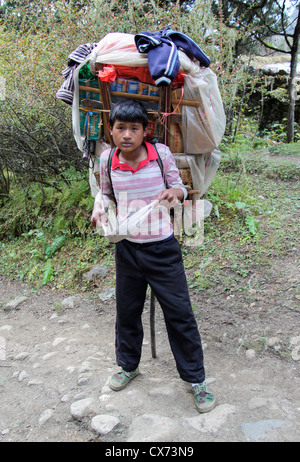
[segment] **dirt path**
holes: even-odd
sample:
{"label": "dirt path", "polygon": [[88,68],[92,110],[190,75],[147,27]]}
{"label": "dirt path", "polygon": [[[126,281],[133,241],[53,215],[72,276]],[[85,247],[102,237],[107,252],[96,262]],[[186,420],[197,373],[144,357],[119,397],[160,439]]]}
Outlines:
{"label": "dirt path", "polygon": [[[218,405],[210,414],[200,415],[195,409],[190,387],[179,378],[169,346],[161,311],[156,308],[156,327],[157,359],[152,359],[149,323],[149,301],[145,308],[144,317],[145,335],[141,365],[141,374],[129,387],[118,393],[110,391],[106,384],[107,378],[117,370],[114,353],[114,301],[101,302],[97,296],[79,294],[70,300],[68,309],[61,304],[69,294],[43,289],[34,293],[28,285],[0,280],[0,392],[1,399],[0,418],[0,442],[42,441],[59,442],[87,441],[116,442],[167,442],[242,441],[300,441],[300,343],[298,270],[295,265],[296,256],[289,256],[286,262],[275,262],[266,279],[264,272],[252,274],[249,289],[256,297],[250,305],[243,292],[225,294],[223,287],[217,287],[214,296],[192,294],[193,304],[198,306],[197,316],[205,352],[207,379],[210,389],[218,397]],[[27,297],[16,309],[6,304],[17,296]]]}

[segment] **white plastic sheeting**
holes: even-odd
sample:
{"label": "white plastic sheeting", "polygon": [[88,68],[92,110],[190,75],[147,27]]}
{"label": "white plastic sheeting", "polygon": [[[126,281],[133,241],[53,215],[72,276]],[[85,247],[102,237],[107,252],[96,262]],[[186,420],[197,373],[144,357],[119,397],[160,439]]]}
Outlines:
{"label": "white plastic sheeting", "polygon": [[[180,70],[184,72],[184,100],[198,101],[199,107],[189,106],[182,106],[182,127],[184,151],[183,155],[175,155],[177,166],[179,161],[185,163],[185,168],[190,167],[193,181],[193,189],[200,190],[200,195],[195,195],[194,199],[201,197],[207,190],[218,168],[222,153],[217,149],[222,139],[226,124],[226,119],[221,97],[219,90],[216,76],[210,68],[200,67],[198,62],[194,62],[182,51],[178,50],[181,66]],[[147,54],[140,54],[136,47],[133,34],[111,33],[106,35],[83,63],[74,71],[74,94],[72,112],[73,133],[79,150],[84,151],[84,139],[81,134],[79,112],[79,73],[82,66],[89,62],[91,72],[96,74],[96,63],[130,66],[135,67],[144,67],[148,65]],[[93,197],[99,188],[92,175],[89,176]],[[97,158],[107,146],[101,141],[97,141]]]}

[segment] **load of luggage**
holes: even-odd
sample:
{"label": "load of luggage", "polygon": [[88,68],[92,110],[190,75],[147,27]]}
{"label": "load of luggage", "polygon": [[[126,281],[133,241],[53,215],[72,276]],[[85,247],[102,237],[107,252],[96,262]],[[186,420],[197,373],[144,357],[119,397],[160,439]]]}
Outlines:
{"label": "load of luggage", "polygon": [[97,43],[90,43],[81,45],[69,55],[68,66],[63,72],[65,81],[57,93],[57,97],[72,106],[72,121],[74,137],[78,147],[89,160],[91,193],[94,197],[99,189],[99,160],[102,152],[113,144],[108,127],[109,112],[113,104],[123,98],[139,99],[145,105],[149,118],[148,132],[146,141],[153,143],[159,142],[167,145],[174,155],[182,180],[188,191],[190,199],[197,200],[207,191],[220,163],[221,153],[218,148],[225,130],[226,119],[215,73],[211,70],[209,58],[193,40],[182,33],[167,28],[155,33],[143,32],[135,35],[123,33],[109,33]]}

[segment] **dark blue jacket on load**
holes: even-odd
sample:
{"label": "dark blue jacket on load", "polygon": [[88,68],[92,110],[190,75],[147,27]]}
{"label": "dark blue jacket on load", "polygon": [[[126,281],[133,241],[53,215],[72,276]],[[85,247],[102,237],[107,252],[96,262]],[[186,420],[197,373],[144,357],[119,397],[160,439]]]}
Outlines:
{"label": "dark blue jacket on load", "polygon": [[148,53],[148,65],[150,73],[157,86],[165,86],[170,84],[176,76],[180,67],[180,63],[177,50],[181,49],[190,57],[194,58],[199,61],[200,65],[206,67],[210,66],[210,59],[191,38],[180,32],[174,31],[168,27],[158,32],[141,32],[135,36],[136,47],[140,53]]}

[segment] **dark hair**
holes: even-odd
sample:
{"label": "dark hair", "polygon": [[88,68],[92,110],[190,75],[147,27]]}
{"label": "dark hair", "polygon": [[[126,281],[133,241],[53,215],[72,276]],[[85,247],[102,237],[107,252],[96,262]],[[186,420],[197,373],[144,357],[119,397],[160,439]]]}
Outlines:
{"label": "dark hair", "polygon": [[110,112],[109,123],[112,128],[116,120],[119,120],[123,122],[138,122],[142,123],[144,129],[148,126],[148,114],[146,109],[142,103],[137,100],[125,99],[117,102],[112,108]]}

